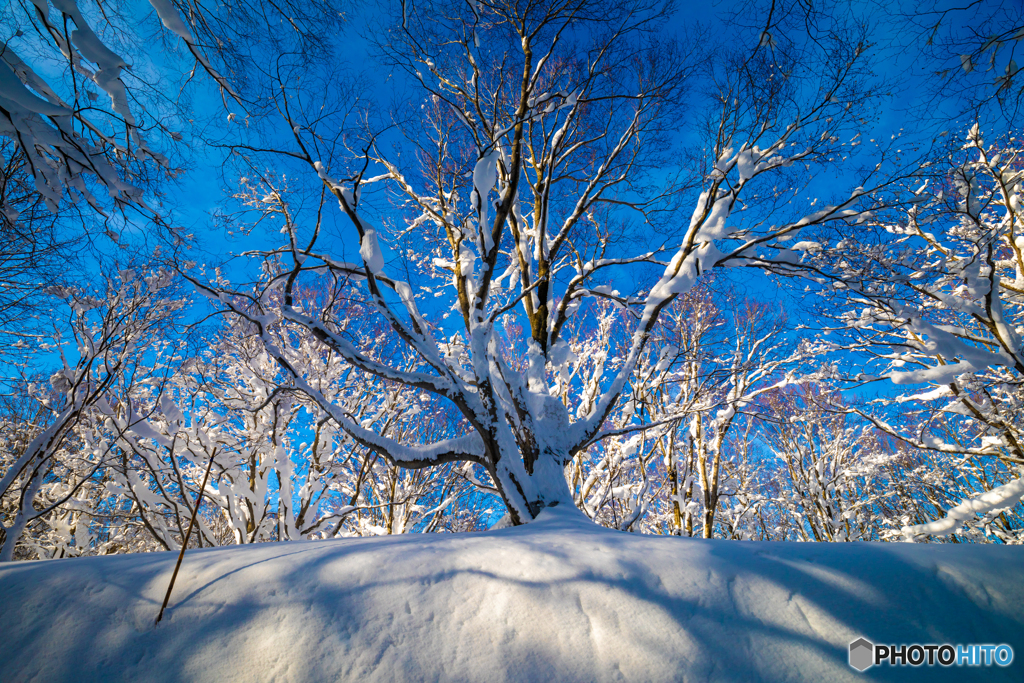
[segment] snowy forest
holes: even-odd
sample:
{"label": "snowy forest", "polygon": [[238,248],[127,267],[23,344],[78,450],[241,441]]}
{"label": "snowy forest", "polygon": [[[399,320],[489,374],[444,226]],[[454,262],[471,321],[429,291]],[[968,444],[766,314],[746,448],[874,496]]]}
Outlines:
{"label": "snowy forest", "polygon": [[195,0],[11,0],[0,15],[0,562],[180,549],[194,513],[190,547],[413,533],[454,533],[528,524],[547,506],[574,506],[598,525],[642,534],[759,541],[898,541],[1013,544],[1024,542],[1024,148],[1020,135],[1024,9],[1018,1],[923,5],[763,0],[692,5],[664,0],[369,0],[341,5],[323,0],[201,3]]}

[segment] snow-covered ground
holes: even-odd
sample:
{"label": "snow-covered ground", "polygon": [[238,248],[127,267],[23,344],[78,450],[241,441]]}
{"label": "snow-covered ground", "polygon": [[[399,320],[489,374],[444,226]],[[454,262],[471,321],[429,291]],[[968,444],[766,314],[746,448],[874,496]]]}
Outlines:
{"label": "snow-covered ground", "polygon": [[[174,552],[0,565],[0,678],[4,681],[615,681],[687,681],[1024,680],[1024,547],[890,544],[784,544],[707,541],[633,535],[601,529],[557,507],[529,526],[482,533],[268,544],[187,552],[167,614],[158,626],[153,623],[174,564]],[[847,644],[861,635],[877,643],[1009,643],[1016,660],[1007,668],[873,667],[861,675],[847,665]]]}

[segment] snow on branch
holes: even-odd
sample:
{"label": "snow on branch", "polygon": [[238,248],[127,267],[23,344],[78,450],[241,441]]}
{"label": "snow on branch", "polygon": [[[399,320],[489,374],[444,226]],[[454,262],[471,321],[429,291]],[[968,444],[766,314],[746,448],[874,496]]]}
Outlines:
{"label": "snow on branch", "polygon": [[913,541],[916,537],[928,535],[944,536],[955,532],[967,521],[979,516],[1000,511],[1012,507],[1024,497],[1024,479],[1017,479],[1008,483],[994,488],[974,498],[964,501],[948,511],[944,518],[924,524],[903,527],[902,532],[907,541]]}

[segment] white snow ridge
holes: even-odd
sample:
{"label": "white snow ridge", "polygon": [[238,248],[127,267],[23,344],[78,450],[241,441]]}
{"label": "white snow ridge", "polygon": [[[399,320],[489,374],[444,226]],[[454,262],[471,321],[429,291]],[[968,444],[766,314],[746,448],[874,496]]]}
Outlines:
{"label": "white snow ridge", "polygon": [[[363,683],[402,681],[699,681],[1022,680],[1024,649],[1024,551],[1021,547],[866,543],[806,544],[709,541],[635,535],[602,529],[563,507],[549,509],[528,526],[481,533],[278,543],[187,552],[164,621],[153,626],[176,556],[172,552],[5,564],[0,567],[0,675],[3,681],[359,681]],[[847,665],[847,644],[862,635],[875,643],[1008,643],[1016,657],[1010,667],[872,667],[861,675]]]}

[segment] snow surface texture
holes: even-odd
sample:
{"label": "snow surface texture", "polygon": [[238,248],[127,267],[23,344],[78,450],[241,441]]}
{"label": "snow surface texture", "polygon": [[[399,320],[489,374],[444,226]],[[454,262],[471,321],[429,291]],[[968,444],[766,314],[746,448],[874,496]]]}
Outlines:
{"label": "snow surface texture", "polygon": [[[7,681],[654,681],[705,681],[1022,680],[1024,653],[1024,547],[896,544],[797,544],[708,541],[634,535],[602,529],[556,507],[528,526],[481,533],[278,543],[187,552],[165,620],[153,624],[175,560],[173,552],[0,565],[0,679]],[[873,667],[861,675],[847,665],[848,643],[861,635],[877,643],[1011,643],[1016,659],[1008,668]]]}

